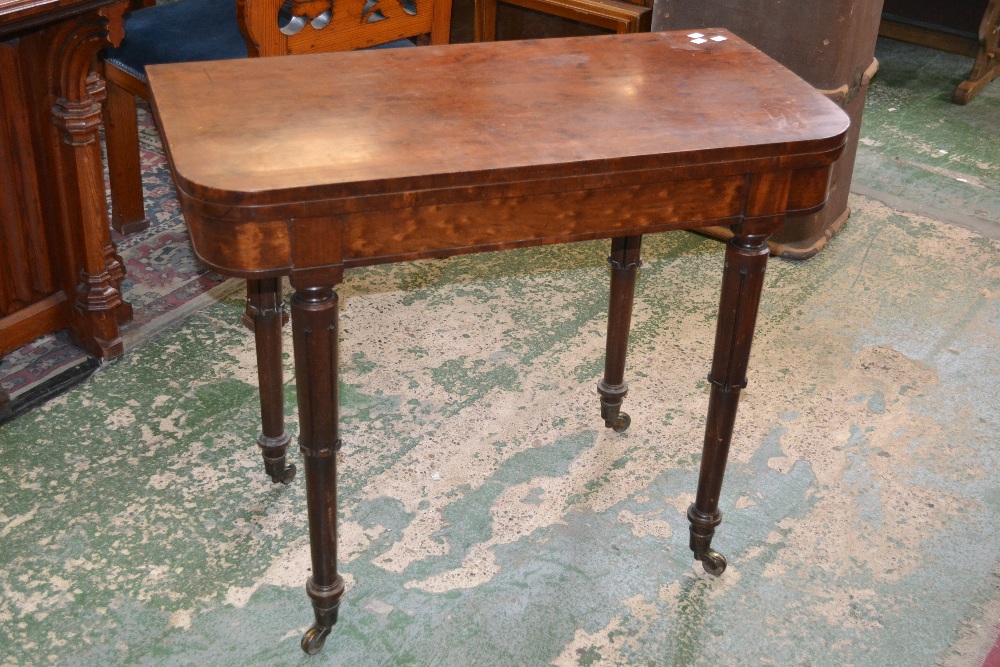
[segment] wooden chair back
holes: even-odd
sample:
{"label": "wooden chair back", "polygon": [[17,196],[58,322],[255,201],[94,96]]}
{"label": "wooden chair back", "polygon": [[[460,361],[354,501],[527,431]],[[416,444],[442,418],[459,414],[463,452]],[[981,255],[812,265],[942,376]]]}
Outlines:
{"label": "wooden chair back", "polygon": [[112,202],[112,226],[121,233],[131,233],[148,227],[142,187],[135,98],[149,99],[144,72],[146,65],[245,57],[273,56],[424,44],[447,44],[449,39],[451,0],[236,0],[235,13],[232,0],[184,0],[158,5],[152,0],[130,0],[138,10],[140,5],[151,5],[126,17],[126,35],[123,45],[107,53],[103,67],[108,95],[103,109]]}
{"label": "wooden chair back", "polygon": [[413,37],[418,44],[447,44],[449,39],[451,0],[237,0],[237,18],[251,56],[271,56],[364,49]]}

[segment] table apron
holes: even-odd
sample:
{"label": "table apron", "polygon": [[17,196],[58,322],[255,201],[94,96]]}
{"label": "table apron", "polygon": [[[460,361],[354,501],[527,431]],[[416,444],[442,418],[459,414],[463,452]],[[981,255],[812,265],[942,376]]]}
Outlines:
{"label": "table apron", "polygon": [[755,224],[776,231],[789,210],[811,210],[824,204],[829,168],[704,178],[463,201],[267,221],[216,220],[185,206],[195,252],[203,262],[223,274],[250,279],[282,275],[309,276],[328,284],[343,268],[539,245],[722,225]]}
{"label": "table apron", "polygon": [[700,221],[714,221],[735,218],[741,214],[746,195],[747,179],[737,176],[564,192],[422,206],[403,211],[387,210],[338,215],[342,232],[343,261],[351,266],[427,256],[440,256],[457,251],[491,250],[588,238],[616,236],[640,229],[695,225]]}

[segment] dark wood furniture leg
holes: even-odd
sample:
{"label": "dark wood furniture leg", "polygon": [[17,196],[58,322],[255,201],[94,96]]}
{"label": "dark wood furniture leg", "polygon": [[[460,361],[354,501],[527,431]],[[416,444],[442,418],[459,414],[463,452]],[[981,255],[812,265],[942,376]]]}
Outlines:
{"label": "dark wood furniture leg", "polygon": [[966,80],[959,84],[953,96],[953,100],[959,104],[966,104],[976,97],[982,89],[1000,75],[1000,0],[991,0],[984,13],[978,32],[978,48],[975,54],[975,61],[972,69]]}
{"label": "dark wood furniture leg", "polygon": [[727,564],[724,556],[711,548],[712,537],[722,518],[718,505],[741,389],[746,386],[746,373],[769,250],[767,243],[768,234],[744,234],[734,228],[736,235],[727,244],[713,361],[708,379],[711,385],[703,452],[695,502],[688,508],[687,515],[690,522],[690,546],[696,559],[702,562],[707,572],[717,575],[724,571]]}
{"label": "dark wood furniture leg", "polygon": [[284,427],[283,394],[282,329],[284,313],[280,279],[247,280],[247,316],[255,338],[257,358],[262,430],[258,436],[257,443],[261,450],[266,472],[274,483],[290,484],[296,473],[296,466],[286,464],[286,453],[290,438]]}
{"label": "dark wood furniture leg", "polygon": [[344,581],[337,571],[337,523],[336,454],[340,447],[338,428],[338,321],[339,297],[332,287],[297,287],[291,304],[295,365],[300,428],[299,443],[303,455],[312,561],[312,575],[305,586],[314,610],[316,624],[302,637],[302,650],[311,655],[320,650],[337,619],[340,599],[345,589]]}
{"label": "dark wood furniture leg", "polygon": [[[120,234],[130,234],[147,228],[150,224],[144,209],[139,145],[138,139],[135,95],[110,81],[106,86],[107,94],[103,111],[111,193],[111,226]],[[121,187],[122,183],[139,184],[132,187]]]}
{"label": "dark wood furniture leg", "polygon": [[641,265],[640,254],[642,235],[613,238],[611,252],[608,258],[611,269],[611,278],[604,378],[596,385],[601,398],[601,414],[606,426],[619,433],[623,432],[630,426],[630,416],[620,410],[628,389],[624,375],[636,280],[638,269]]}

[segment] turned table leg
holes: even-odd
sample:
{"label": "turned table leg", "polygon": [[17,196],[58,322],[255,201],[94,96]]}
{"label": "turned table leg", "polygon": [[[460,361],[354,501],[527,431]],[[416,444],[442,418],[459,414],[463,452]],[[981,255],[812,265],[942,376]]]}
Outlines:
{"label": "turned table leg", "polygon": [[620,409],[627,392],[627,383],[623,381],[637,273],[641,264],[640,255],[642,236],[614,238],[608,261],[611,266],[611,278],[604,378],[599,382],[597,388],[601,398],[601,414],[606,426],[619,433],[624,431],[630,426],[630,417]]}
{"label": "turned table leg", "polygon": [[711,385],[703,452],[695,502],[688,508],[687,515],[690,522],[690,546],[696,559],[702,562],[707,572],[718,575],[724,571],[727,563],[724,556],[711,548],[711,539],[722,518],[718,505],[741,389],[746,386],[746,373],[768,254],[767,234],[743,234],[730,239],[727,245],[713,361],[708,379]]}
{"label": "turned table leg", "polygon": [[304,465],[312,562],[312,575],[307,582],[306,588],[314,609],[315,623],[303,637],[301,645],[306,654],[314,654],[320,650],[337,619],[340,599],[344,591],[344,582],[337,571],[337,521],[336,452],[341,448],[338,433],[338,294],[330,287],[310,287],[297,290],[292,299],[292,321],[300,432],[299,439]]}
{"label": "turned table leg", "polygon": [[282,342],[283,305],[279,278],[247,281],[247,315],[255,337],[262,430],[258,436],[257,443],[261,450],[266,472],[274,483],[288,484],[294,477],[296,472],[295,465],[286,465],[286,453],[290,438],[284,427],[283,397],[283,367],[281,354]]}

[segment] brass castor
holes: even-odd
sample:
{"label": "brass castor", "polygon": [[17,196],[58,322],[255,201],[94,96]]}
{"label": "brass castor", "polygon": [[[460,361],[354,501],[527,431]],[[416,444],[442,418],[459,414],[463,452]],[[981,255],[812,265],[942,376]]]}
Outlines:
{"label": "brass castor", "polygon": [[296,467],[293,463],[286,467],[277,475],[271,475],[271,481],[276,484],[280,483],[287,486],[295,477],[296,473]]}
{"label": "brass castor", "polygon": [[701,554],[695,554],[695,558],[701,561],[706,572],[716,576],[721,575],[725,570],[727,566],[727,560],[722,554],[714,550],[710,550]]}
{"label": "brass castor", "polygon": [[322,627],[314,625],[305,633],[301,641],[301,647],[304,652],[309,655],[315,655],[322,649],[328,636],[333,628],[329,627]]}
{"label": "brass castor", "polygon": [[631,422],[630,417],[627,413],[619,412],[617,416],[608,425],[615,433],[622,433],[627,430]]}

